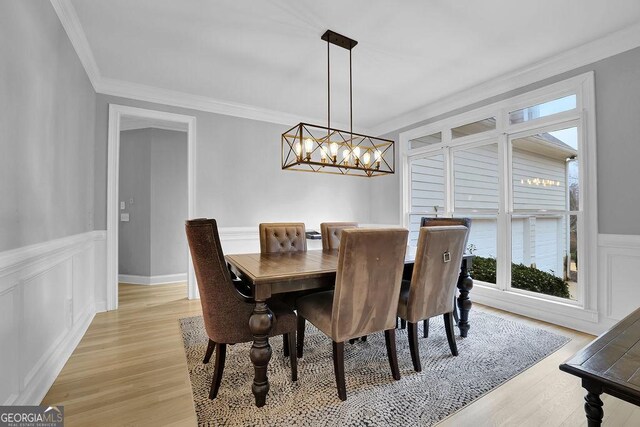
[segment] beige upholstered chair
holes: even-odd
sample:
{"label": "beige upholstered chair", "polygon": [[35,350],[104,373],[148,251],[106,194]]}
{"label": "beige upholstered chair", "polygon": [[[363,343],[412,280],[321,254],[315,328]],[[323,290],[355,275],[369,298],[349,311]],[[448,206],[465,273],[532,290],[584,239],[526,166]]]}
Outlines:
{"label": "beige upholstered chair", "polygon": [[342,230],[352,228],[357,228],[358,224],[354,222],[331,222],[329,223],[322,223],[320,224],[322,240],[322,246],[324,250],[334,249],[338,249],[340,244],[340,238]]}
{"label": "beige upholstered chair", "polygon": [[[472,220],[469,218],[443,218],[421,217],[421,227],[442,226],[462,225],[468,228],[467,238],[464,245],[465,251],[466,251],[469,236],[471,229]],[[428,338],[429,324],[429,320],[425,319],[423,322],[423,336]],[[455,293],[454,296],[454,305],[453,314],[456,325],[458,321],[458,313],[455,300]]]}
{"label": "beige upholstered chair", "polygon": [[338,395],[341,400],[346,400],[346,390],[344,372],[344,342],[349,339],[385,330],[387,352],[392,373],[394,379],[401,379],[397,363],[395,337],[395,322],[408,233],[406,229],[346,229],[342,231],[336,278],[335,289],[302,297],[297,300],[298,314],[298,353],[301,357],[303,353],[305,318],[332,339],[334,366]]}
{"label": "beige upholstered chair", "polygon": [[452,354],[456,357],[458,353],[453,332],[452,301],[454,296],[468,229],[463,226],[446,226],[442,227],[421,227],[419,235],[417,249],[411,282],[403,280],[398,307],[398,316],[407,321],[410,351],[414,368],[417,372],[421,371],[421,367],[417,337],[417,323],[421,320],[427,319],[439,315],[444,317],[446,334]]}
{"label": "beige upholstered chair", "polygon": [[[186,221],[186,233],[196,275],[206,332],[209,338],[208,346],[203,363],[208,363],[215,347],[216,355],[214,373],[209,395],[209,399],[216,399],[224,368],[226,352],[226,345],[254,341],[249,326],[249,319],[253,311],[254,305],[240,294],[233,285],[231,277],[226,265],[220,242],[216,221],[211,218]],[[296,314],[282,304],[275,301],[268,306],[273,313],[273,326],[269,336],[283,335],[293,349],[296,335]],[[297,359],[294,351],[290,354],[292,380],[297,381]]]}
{"label": "beige upholstered chair", "polygon": [[261,253],[294,252],[307,250],[305,230],[305,223],[259,223],[260,245]]}
{"label": "beige upholstered chair", "polygon": [[[259,232],[261,253],[269,253],[298,252],[307,250],[306,242],[305,223],[261,223],[259,226]],[[296,292],[281,295],[271,298],[270,302],[277,300],[294,310],[296,298],[307,293],[305,292]],[[285,357],[289,356],[290,348],[288,340],[283,335],[283,352]]]}

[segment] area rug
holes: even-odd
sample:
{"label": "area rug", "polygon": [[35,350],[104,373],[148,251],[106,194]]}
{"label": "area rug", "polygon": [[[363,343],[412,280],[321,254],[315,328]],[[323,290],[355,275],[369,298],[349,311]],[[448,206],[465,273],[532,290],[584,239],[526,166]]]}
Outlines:
{"label": "area rug", "polygon": [[370,335],[367,341],[345,346],[345,370],[348,399],[344,403],[338,399],[335,384],[331,340],[307,322],[305,334],[305,355],[298,362],[298,382],[291,382],[289,359],[283,357],[281,337],[270,340],[273,351],[268,373],[271,388],[264,408],[256,408],[251,390],[253,370],[249,357],[250,343],[227,346],[226,366],[217,399],[209,401],[208,393],[213,373],[214,357],[207,366],[202,363],[207,341],[201,316],[180,319],[197,418],[200,425],[223,426],[426,426],[434,424],[533,365],[568,342],[569,338],[490,314],[474,311],[471,317],[471,329],[467,338],[456,337],[460,356],[453,357],[449,349],[441,317],[432,319],[429,338],[419,338],[423,371],[417,374],[412,367],[406,330],[397,330],[398,359],[402,378],[398,382],[392,379],[386,354],[383,333]]}

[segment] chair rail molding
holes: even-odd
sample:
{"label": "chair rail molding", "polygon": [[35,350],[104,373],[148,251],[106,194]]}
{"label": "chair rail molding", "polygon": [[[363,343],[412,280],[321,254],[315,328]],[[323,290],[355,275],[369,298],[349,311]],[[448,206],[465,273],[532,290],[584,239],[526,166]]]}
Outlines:
{"label": "chair rail molding", "polygon": [[4,405],[39,404],[88,328],[96,312],[96,288],[104,271],[99,266],[104,263],[102,247],[106,237],[105,231],[91,231],[0,253],[0,343],[1,376],[3,380],[0,384],[0,401]]}
{"label": "chair rail molding", "polygon": [[627,235],[599,234],[598,239],[599,285],[599,301],[602,301],[601,308],[601,322],[607,329],[611,327],[630,313],[640,305],[640,289],[637,285],[637,267],[640,263],[640,235]]}

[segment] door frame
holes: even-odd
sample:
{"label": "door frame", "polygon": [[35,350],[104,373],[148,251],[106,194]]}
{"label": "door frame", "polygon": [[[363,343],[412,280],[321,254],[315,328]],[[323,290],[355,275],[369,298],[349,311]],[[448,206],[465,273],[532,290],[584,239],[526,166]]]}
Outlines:
{"label": "door frame", "polygon": [[[191,116],[116,104],[109,104],[108,137],[107,192],[107,231],[106,242],[107,250],[106,279],[107,310],[114,310],[118,308],[118,256],[119,208],[119,165],[121,116],[128,115],[142,118],[176,122],[187,124],[188,150],[188,218],[193,218],[195,214],[196,198],[196,164],[195,160],[196,140],[196,118]],[[188,299],[197,299],[195,276],[190,254],[188,254],[188,273],[187,277],[188,287]]]}

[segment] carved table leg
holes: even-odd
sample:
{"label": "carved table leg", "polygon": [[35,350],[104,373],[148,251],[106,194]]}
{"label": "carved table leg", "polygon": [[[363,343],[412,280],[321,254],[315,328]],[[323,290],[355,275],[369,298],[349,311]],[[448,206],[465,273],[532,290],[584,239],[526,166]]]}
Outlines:
{"label": "carved table leg", "polygon": [[603,407],[603,403],[599,396],[603,393],[601,387],[596,384],[583,380],[583,386],[588,392],[584,398],[585,402],[584,408],[588,422],[588,427],[597,427],[601,426],[604,414]]}
{"label": "carved table leg", "polygon": [[470,310],[472,306],[472,302],[469,298],[469,293],[473,286],[473,281],[468,272],[470,266],[467,259],[464,259],[461,266],[461,269],[457,284],[460,294],[457,301],[459,312],[459,320],[458,325],[461,337],[467,337],[468,331],[470,327],[468,320]]}
{"label": "carved table leg", "polygon": [[273,314],[268,308],[265,301],[256,301],[254,310],[249,320],[249,326],[254,338],[253,344],[250,350],[250,360],[254,366],[255,374],[252,389],[257,407],[261,407],[265,405],[269,387],[267,375],[267,369],[272,353],[268,338],[272,325]]}

